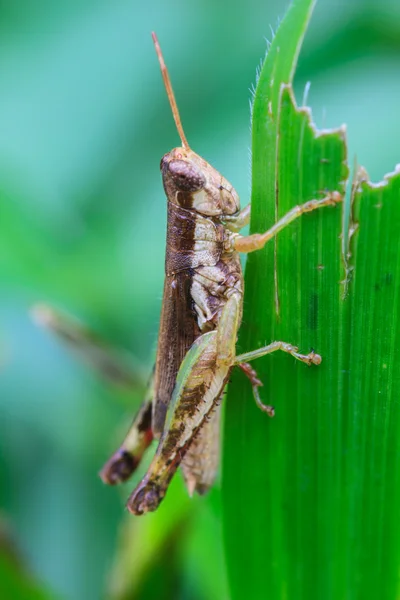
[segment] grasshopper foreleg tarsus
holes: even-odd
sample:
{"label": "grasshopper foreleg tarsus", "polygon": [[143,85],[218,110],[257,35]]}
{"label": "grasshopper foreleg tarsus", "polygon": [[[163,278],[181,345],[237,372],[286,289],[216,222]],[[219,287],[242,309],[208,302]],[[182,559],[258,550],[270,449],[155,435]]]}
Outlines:
{"label": "grasshopper foreleg tarsus", "polygon": [[267,242],[274,238],[276,235],[292,222],[304,214],[328,206],[334,206],[342,201],[342,196],[336,191],[328,193],[323,199],[314,199],[300,205],[296,206],[280,219],[268,230],[260,235],[258,233],[245,236],[238,235],[233,238],[233,249],[238,252],[249,253],[263,248]]}

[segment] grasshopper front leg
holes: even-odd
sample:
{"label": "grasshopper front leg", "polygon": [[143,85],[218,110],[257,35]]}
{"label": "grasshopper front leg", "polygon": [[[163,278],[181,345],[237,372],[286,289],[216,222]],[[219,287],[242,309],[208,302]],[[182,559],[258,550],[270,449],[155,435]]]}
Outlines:
{"label": "grasshopper front leg", "polygon": [[[280,219],[268,230],[261,234],[258,233],[245,236],[237,235],[233,237],[233,249],[238,252],[249,253],[261,249],[282,230],[292,222],[304,214],[322,208],[329,206],[334,206],[342,201],[342,196],[336,191],[328,193],[323,199],[314,199],[294,207]],[[233,232],[237,232],[250,223],[251,208],[250,204],[235,215],[225,216],[224,221],[227,228]]]}
{"label": "grasshopper front leg", "polygon": [[[342,201],[342,196],[336,191],[328,193],[323,199],[314,199],[294,207],[273,225],[270,229],[263,233],[257,233],[245,236],[237,235],[233,237],[232,249],[238,252],[247,253],[255,251],[262,248],[281,231],[292,222],[304,214],[322,208],[329,206],[334,206]],[[247,207],[234,217],[227,219],[227,227],[232,231],[237,231],[248,223],[250,219],[250,209]]]}

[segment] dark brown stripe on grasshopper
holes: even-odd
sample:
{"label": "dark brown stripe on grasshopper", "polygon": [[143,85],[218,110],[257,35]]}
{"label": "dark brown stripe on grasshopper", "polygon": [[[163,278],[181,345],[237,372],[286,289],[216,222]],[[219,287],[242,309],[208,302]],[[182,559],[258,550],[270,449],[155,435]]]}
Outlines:
{"label": "dark brown stripe on grasshopper", "polygon": [[223,226],[215,223],[196,212],[184,208],[168,201],[168,216],[165,271],[167,276],[186,270],[194,269],[200,266],[214,266],[218,261],[223,251],[225,230]]}
{"label": "dark brown stripe on grasshopper", "polygon": [[166,276],[164,285],[164,289],[155,374],[155,394],[153,408],[152,426],[155,437],[159,437],[163,429],[167,410],[175,384],[178,370],[186,353],[200,332],[198,325],[193,316],[193,304],[190,293],[190,289],[192,280],[190,271],[184,271],[174,275]]}

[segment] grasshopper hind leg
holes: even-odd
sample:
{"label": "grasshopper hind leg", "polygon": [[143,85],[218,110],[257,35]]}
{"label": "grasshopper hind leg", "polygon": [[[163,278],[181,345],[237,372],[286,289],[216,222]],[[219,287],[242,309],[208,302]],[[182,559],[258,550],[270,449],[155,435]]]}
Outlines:
{"label": "grasshopper hind leg", "polygon": [[142,458],[144,453],[153,440],[152,423],[152,401],[153,393],[152,379],[150,383],[146,397],[134,419],[132,424],[124,441],[120,447],[105,464],[99,474],[104,483],[110,485],[115,485],[123,482],[129,479],[139,464]]}
{"label": "grasshopper hind leg", "polygon": [[[223,390],[228,379],[231,367],[229,363],[219,364],[217,348],[217,330],[200,335],[191,347],[185,357],[179,370],[175,387],[167,415],[164,431],[153,460],[146,475],[130,496],[127,505],[130,512],[139,515],[155,510],[163,499],[173,475],[184,459],[192,443],[196,443],[197,434],[201,436],[202,430],[209,417],[213,418],[214,412],[220,401]],[[195,465],[190,463],[186,467],[186,473],[190,474],[190,487],[200,485],[199,474],[203,471],[201,466],[193,478]]]}

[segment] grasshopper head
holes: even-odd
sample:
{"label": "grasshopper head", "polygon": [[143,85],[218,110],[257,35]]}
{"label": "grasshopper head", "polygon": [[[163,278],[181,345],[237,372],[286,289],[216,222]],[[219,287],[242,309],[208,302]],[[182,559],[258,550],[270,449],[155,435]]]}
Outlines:
{"label": "grasshopper head", "polygon": [[232,185],[215,169],[201,157],[190,149],[182,126],[178,109],[167,69],[163,57],[156,34],[153,31],[152,35],[160,66],[167,94],[177,129],[183,146],[174,149],[162,158],[160,167],[162,172],[164,188],[169,200],[185,208],[194,210],[206,216],[222,217],[236,213],[240,208],[239,197]]}
{"label": "grasshopper head", "polygon": [[175,149],[163,156],[160,166],[162,173],[164,188],[168,198],[173,202],[185,208],[193,210],[207,216],[221,217],[234,214],[240,209],[240,204],[238,194],[230,183],[214,168],[201,157],[189,148],[181,147]]}

